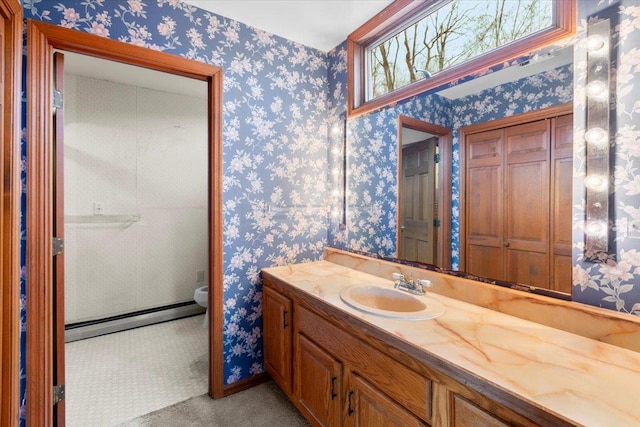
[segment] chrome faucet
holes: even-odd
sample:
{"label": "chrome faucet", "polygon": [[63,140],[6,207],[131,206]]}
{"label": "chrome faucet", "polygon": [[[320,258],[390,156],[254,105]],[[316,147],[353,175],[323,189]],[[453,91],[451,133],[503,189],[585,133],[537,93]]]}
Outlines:
{"label": "chrome faucet", "polygon": [[406,280],[404,275],[399,273],[393,273],[392,276],[395,281],[394,288],[408,292],[417,295],[425,295],[426,293],[424,289],[426,287],[432,287],[432,282],[428,280],[424,279],[415,279],[415,283],[413,279]]}

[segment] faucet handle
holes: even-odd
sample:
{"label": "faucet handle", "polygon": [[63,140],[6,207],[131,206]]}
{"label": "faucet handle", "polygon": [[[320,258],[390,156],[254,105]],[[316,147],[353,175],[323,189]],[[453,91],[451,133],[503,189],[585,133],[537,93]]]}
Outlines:
{"label": "faucet handle", "polygon": [[417,281],[416,279],[416,284],[425,287],[430,287],[434,284],[429,280],[425,279],[418,279]]}
{"label": "faucet handle", "polygon": [[405,276],[403,274],[397,273],[392,273],[392,276],[394,280],[403,281],[405,280]]}

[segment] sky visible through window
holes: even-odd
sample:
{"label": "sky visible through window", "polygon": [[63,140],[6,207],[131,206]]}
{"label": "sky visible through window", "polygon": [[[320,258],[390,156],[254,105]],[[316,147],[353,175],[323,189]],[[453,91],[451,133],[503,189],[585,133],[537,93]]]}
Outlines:
{"label": "sky visible through window", "polygon": [[395,33],[382,41],[374,44],[368,49],[367,58],[369,65],[368,74],[368,101],[419,80],[426,78],[535,33],[552,25],[553,17],[553,0],[454,0],[445,2],[436,10],[432,10],[425,16],[404,26]]}

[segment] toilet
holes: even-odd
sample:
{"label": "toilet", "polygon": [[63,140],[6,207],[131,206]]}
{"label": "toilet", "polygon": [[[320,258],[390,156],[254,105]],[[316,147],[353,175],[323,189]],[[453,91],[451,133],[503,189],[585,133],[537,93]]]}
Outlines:
{"label": "toilet", "polygon": [[208,301],[208,286],[203,286],[196,289],[194,293],[194,299],[197,304],[207,309],[203,323],[204,328],[208,327],[209,318]]}

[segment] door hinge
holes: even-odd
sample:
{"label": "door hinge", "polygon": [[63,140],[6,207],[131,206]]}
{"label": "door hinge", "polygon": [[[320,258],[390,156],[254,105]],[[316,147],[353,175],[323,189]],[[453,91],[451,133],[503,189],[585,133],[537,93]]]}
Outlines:
{"label": "door hinge", "polygon": [[53,405],[57,404],[63,400],[65,395],[65,385],[63,384],[59,384],[61,385],[57,385],[53,386]]}
{"label": "door hinge", "polygon": [[436,227],[440,227],[440,220],[436,218],[436,219],[433,220],[433,226]]}
{"label": "door hinge", "polygon": [[52,101],[53,107],[54,109],[58,109],[63,108],[63,93],[57,90],[53,90]]}
{"label": "door hinge", "polygon": [[55,256],[60,254],[63,253],[64,245],[64,240],[61,238],[53,237],[52,242],[52,255]]}
{"label": "door hinge", "polygon": [[434,161],[436,164],[440,162],[440,153],[436,153],[435,155],[434,153]]}

